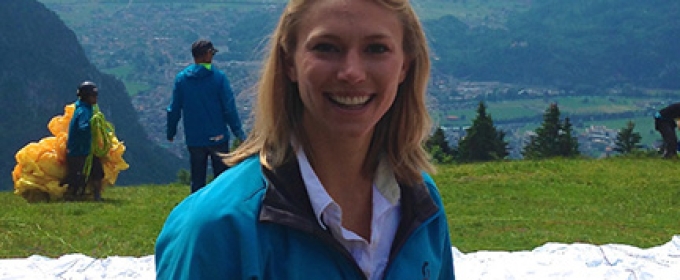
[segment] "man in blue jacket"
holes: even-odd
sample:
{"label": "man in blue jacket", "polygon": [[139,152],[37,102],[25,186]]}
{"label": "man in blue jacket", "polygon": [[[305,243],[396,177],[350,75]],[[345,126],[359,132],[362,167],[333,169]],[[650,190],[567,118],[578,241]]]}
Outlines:
{"label": "man in blue jacket", "polygon": [[229,129],[239,140],[244,141],[245,136],[235,103],[234,94],[226,75],[212,64],[213,57],[218,51],[209,40],[198,40],[192,44],[192,55],[194,59],[194,64],[188,66],[179,73],[175,79],[171,104],[167,107],[167,139],[172,142],[176,136],[178,122],[183,116],[183,124],[185,135],[185,140],[190,155],[191,193],[195,192],[205,186],[206,182],[207,162],[209,157],[215,178],[228,168],[220,158],[220,154],[229,152]]}
{"label": "man in blue jacket", "polygon": [[103,168],[100,159],[96,156],[92,155],[92,160],[89,172],[84,169],[87,159],[92,153],[92,131],[91,120],[93,116],[93,107],[97,104],[98,94],[98,89],[95,83],[89,81],[85,81],[78,86],[77,93],[78,99],[75,103],[75,109],[69,127],[67,143],[67,154],[66,158],[67,168],[67,176],[62,180],[62,185],[68,185],[67,191],[64,195],[65,200],[75,200],[84,198],[85,190],[88,184],[92,185],[94,197],[94,201],[102,201],[101,194],[102,180],[104,176]]}

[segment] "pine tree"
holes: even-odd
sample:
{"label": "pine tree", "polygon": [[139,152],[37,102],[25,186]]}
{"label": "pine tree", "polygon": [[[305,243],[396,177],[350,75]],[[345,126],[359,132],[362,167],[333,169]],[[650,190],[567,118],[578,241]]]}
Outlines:
{"label": "pine tree", "polygon": [[435,163],[449,163],[453,162],[453,155],[452,153],[453,149],[451,149],[446,139],[445,134],[442,128],[438,127],[430,138],[426,141],[425,145],[425,149],[429,152],[432,158]]}
{"label": "pine tree", "polygon": [[466,136],[460,140],[458,150],[458,159],[465,162],[482,161],[488,161],[502,159],[508,156],[507,148],[508,144],[504,139],[505,133],[494,126],[492,118],[486,111],[486,106],[484,102],[480,102],[477,111],[477,115],[470,128],[466,129]]}
{"label": "pine tree", "polygon": [[528,159],[534,159],[547,158],[559,156],[575,156],[580,154],[578,150],[578,142],[576,138],[572,136],[572,125],[567,117],[563,125],[560,120],[560,113],[558,105],[554,103],[549,106],[544,115],[544,120],[542,126],[536,129],[536,135],[531,137],[530,141],[523,149],[523,156]]}
{"label": "pine tree", "polygon": [[618,152],[622,154],[627,154],[641,148],[640,142],[642,137],[638,132],[634,132],[635,124],[633,121],[628,121],[627,126],[621,129],[616,138],[614,151]]}
{"label": "pine tree", "polygon": [[542,126],[535,130],[536,135],[532,136],[528,144],[524,147],[523,156],[530,159],[543,158],[547,158],[554,154],[550,151],[555,151],[557,146],[558,146],[557,141],[561,127],[559,118],[560,114],[558,106],[555,104],[551,104],[544,114],[543,118],[544,120]]}
{"label": "pine tree", "polygon": [[565,157],[571,157],[580,155],[578,148],[579,146],[577,138],[572,136],[572,125],[568,116],[564,121],[558,141],[559,143],[558,147],[559,151],[558,155]]}
{"label": "pine tree", "polygon": [[430,148],[436,146],[440,147],[443,152],[447,153],[451,150],[442,127],[438,127],[433,134],[426,142],[426,148]]}

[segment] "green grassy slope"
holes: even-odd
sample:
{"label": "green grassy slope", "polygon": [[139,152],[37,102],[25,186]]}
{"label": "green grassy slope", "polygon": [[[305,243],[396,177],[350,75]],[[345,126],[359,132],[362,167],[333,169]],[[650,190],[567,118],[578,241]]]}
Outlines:
{"label": "green grassy slope", "polygon": [[678,161],[665,161],[653,158],[639,159],[616,158],[599,160],[563,160],[498,162],[481,164],[442,166],[435,179],[439,184],[450,223],[450,231],[454,246],[465,252],[484,250],[527,250],[548,242],[583,242],[597,244],[620,243],[643,247],[653,246],[667,242],[673,235],[680,234],[680,225],[677,221],[680,211],[680,178],[677,174],[679,165]]}
{"label": "green grassy slope", "polygon": [[[641,247],[650,247],[665,243],[674,235],[680,234],[680,224],[676,221],[680,213],[680,176],[676,175],[680,162],[649,158],[641,159],[616,158],[603,160],[561,159],[542,161],[520,161],[440,166],[437,174],[433,176],[441,191],[450,225],[452,244],[464,252],[484,250],[528,250],[549,242],[582,242],[596,244],[621,243]],[[155,239],[167,215],[175,205],[189,193],[189,187],[182,185],[146,185],[135,187],[113,187],[104,192],[105,202],[28,204],[20,197],[8,192],[0,193],[0,202],[3,206],[0,216],[0,258],[25,257],[36,254],[54,257],[69,253],[82,253],[96,258],[115,255],[138,256],[153,254]]]}

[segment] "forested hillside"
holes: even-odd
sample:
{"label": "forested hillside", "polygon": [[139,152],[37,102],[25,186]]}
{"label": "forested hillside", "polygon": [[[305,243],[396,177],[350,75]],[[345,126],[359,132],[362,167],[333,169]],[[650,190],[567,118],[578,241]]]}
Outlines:
{"label": "forested hillside", "polygon": [[[527,131],[535,127],[549,103],[560,103],[562,112],[574,121],[574,125],[585,142],[592,138],[586,130],[594,126],[602,126],[596,133],[612,134],[631,120],[636,121],[646,144],[652,144],[658,136],[649,120],[649,113],[676,100],[680,87],[680,52],[674,50],[680,43],[679,1],[587,0],[562,1],[554,0],[411,0],[424,23],[432,51],[433,77],[430,89],[432,113],[441,125],[459,129],[469,125],[479,100],[488,101],[489,111],[506,132],[515,148],[522,143]],[[163,137],[164,121],[163,108],[168,104],[174,75],[191,60],[189,46],[193,40],[203,37],[212,39],[221,51],[215,58],[215,64],[226,71],[233,82],[243,119],[248,122],[252,89],[267,38],[286,0],[211,0],[207,1],[169,0],[40,0],[56,12],[74,30],[88,57],[97,67],[123,81],[149,138],[181,157],[184,153],[182,139],[169,144]],[[596,149],[605,150],[610,143],[596,143]]]}
{"label": "forested hillside", "polygon": [[520,84],[550,85],[571,88],[580,85],[603,87],[614,87],[626,84],[644,87],[680,89],[680,53],[678,49],[680,42],[680,1],[592,0],[576,0],[570,1],[544,0],[533,2],[532,8],[527,11],[510,16],[505,29],[492,29],[484,27],[469,28],[454,17],[444,17],[426,23],[435,50],[439,59],[435,61],[435,67],[441,72],[464,79],[486,81],[497,81]]}
{"label": "forested hillside", "polygon": [[113,76],[101,73],[94,65],[89,62],[73,31],[66,26],[53,11],[48,10],[44,5],[34,0],[3,0],[0,10],[0,99],[0,132],[0,190],[12,189],[11,173],[16,163],[13,155],[26,144],[50,136],[47,125],[51,118],[64,113],[64,106],[75,101],[76,88],[84,80],[94,81],[100,88],[99,102],[102,111],[115,126],[117,135],[127,148],[123,158],[131,165],[129,169],[120,173],[118,184],[166,183],[174,181],[181,164],[180,160],[148,139],[141,125],[123,84]]}

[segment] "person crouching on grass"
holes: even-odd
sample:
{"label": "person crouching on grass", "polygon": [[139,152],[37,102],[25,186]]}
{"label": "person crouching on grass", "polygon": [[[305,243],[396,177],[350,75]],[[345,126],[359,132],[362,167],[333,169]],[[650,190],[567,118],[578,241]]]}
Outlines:
{"label": "person crouching on grass", "polygon": [[[78,87],[77,92],[78,99],[75,103],[75,110],[69,126],[67,144],[67,154],[66,158],[67,168],[67,175],[62,182],[62,185],[67,184],[68,188],[64,197],[66,201],[81,200],[85,197],[85,190],[88,184],[92,186],[95,201],[102,201],[101,194],[102,182],[104,175],[103,168],[100,159],[92,153],[92,131],[91,120],[94,114],[93,107],[97,104],[98,92],[97,86],[93,82],[85,81]],[[91,157],[91,168],[86,168],[86,164],[90,155]]]}

